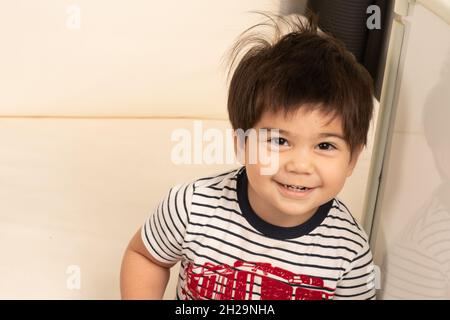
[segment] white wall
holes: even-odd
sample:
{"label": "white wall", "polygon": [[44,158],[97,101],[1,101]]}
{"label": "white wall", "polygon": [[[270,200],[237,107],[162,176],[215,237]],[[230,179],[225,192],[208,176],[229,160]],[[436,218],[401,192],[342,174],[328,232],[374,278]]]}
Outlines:
{"label": "white wall", "polygon": [[[264,10],[278,12],[280,4],[278,0],[215,1],[201,0],[177,1],[133,0],[94,0],[43,0],[37,1],[2,1],[2,10],[0,14],[0,34],[2,42],[0,86],[2,90],[0,101],[0,115],[116,115],[131,116],[180,114],[225,117],[226,95],[225,67],[221,63],[221,58],[239,34],[255,22],[256,16],[246,12],[253,10]],[[69,9],[72,4],[79,8],[79,29],[71,29],[76,23],[77,14]]]}

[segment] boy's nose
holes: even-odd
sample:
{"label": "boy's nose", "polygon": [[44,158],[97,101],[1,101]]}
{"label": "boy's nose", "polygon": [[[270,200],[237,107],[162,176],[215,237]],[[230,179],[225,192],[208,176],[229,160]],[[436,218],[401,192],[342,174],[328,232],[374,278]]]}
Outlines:
{"label": "boy's nose", "polygon": [[288,160],[285,165],[287,171],[292,173],[303,174],[310,174],[313,172],[314,168],[313,160],[311,156],[308,152],[300,152],[302,153],[297,153],[292,155]]}

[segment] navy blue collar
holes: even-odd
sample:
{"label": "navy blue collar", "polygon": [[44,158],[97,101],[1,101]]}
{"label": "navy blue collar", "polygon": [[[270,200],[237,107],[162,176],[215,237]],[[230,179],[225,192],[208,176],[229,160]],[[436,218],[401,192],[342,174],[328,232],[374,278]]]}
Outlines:
{"label": "navy blue collar", "polygon": [[268,237],[281,240],[297,238],[308,234],[322,223],[328,214],[334,200],[333,199],[319,207],[313,216],[307,221],[299,225],[291,227],[282,227],[271,224],[259,217],[254,211],[250,204],[248,197],[248,179],[246,173],[245,167],[238,172],[237,183],[237,195],[241,212],[248,222],[257,230]]}

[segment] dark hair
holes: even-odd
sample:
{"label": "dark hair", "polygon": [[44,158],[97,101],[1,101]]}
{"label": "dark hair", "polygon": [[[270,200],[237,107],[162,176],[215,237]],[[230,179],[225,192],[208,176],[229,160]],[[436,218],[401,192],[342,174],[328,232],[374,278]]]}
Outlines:
{"label": "dark hair", "polygon": [[[346,50],[343,43],[318,29],[316,16],[310,12],[306,22],[296,15],[294,20],[272,14],[262,13],[265,17],[269,18],[268,22],[258,24],[248,29],[241,34],[240,38],[232,48],[229,59],[231,60],[228,77],[231,73],[239,55],[243,55],[235,69],[229,86],[228,101],[229,118],[233,128],[246,130],[256,125],[264,112],[283,112],[287,115],[296,111],[300,108],[318,109],[328,115],[341,117],[345,138],[352,152],[358,147],[366,144],[368,131],[373,111],[373,81],[367,70],[357,62],[354,56]],[[267,39],[263,33],[253,32],[256,27],[271,27],[275,32],[275,39]],[[282,35],[282,27],[288,27],[288,34]],[[248,50],[244,50],[247,46],[251,46]]]}

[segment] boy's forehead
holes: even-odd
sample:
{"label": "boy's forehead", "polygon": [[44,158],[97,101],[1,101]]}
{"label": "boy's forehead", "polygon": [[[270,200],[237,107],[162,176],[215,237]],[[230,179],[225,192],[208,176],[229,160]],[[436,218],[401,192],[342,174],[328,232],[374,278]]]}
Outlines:
{"label": "boy's forehead", "polygon": [[260,127],[268,127],[282,129],[292,128],[293,129],[297,128],[299,124],[307,125],[316,128],[332,128],[336,130],[342,131],[342,121],[340,116],[315,109],[301,108],[293,112],[287,113],[282,111],[274,112],[264,112],[257,126]]}

